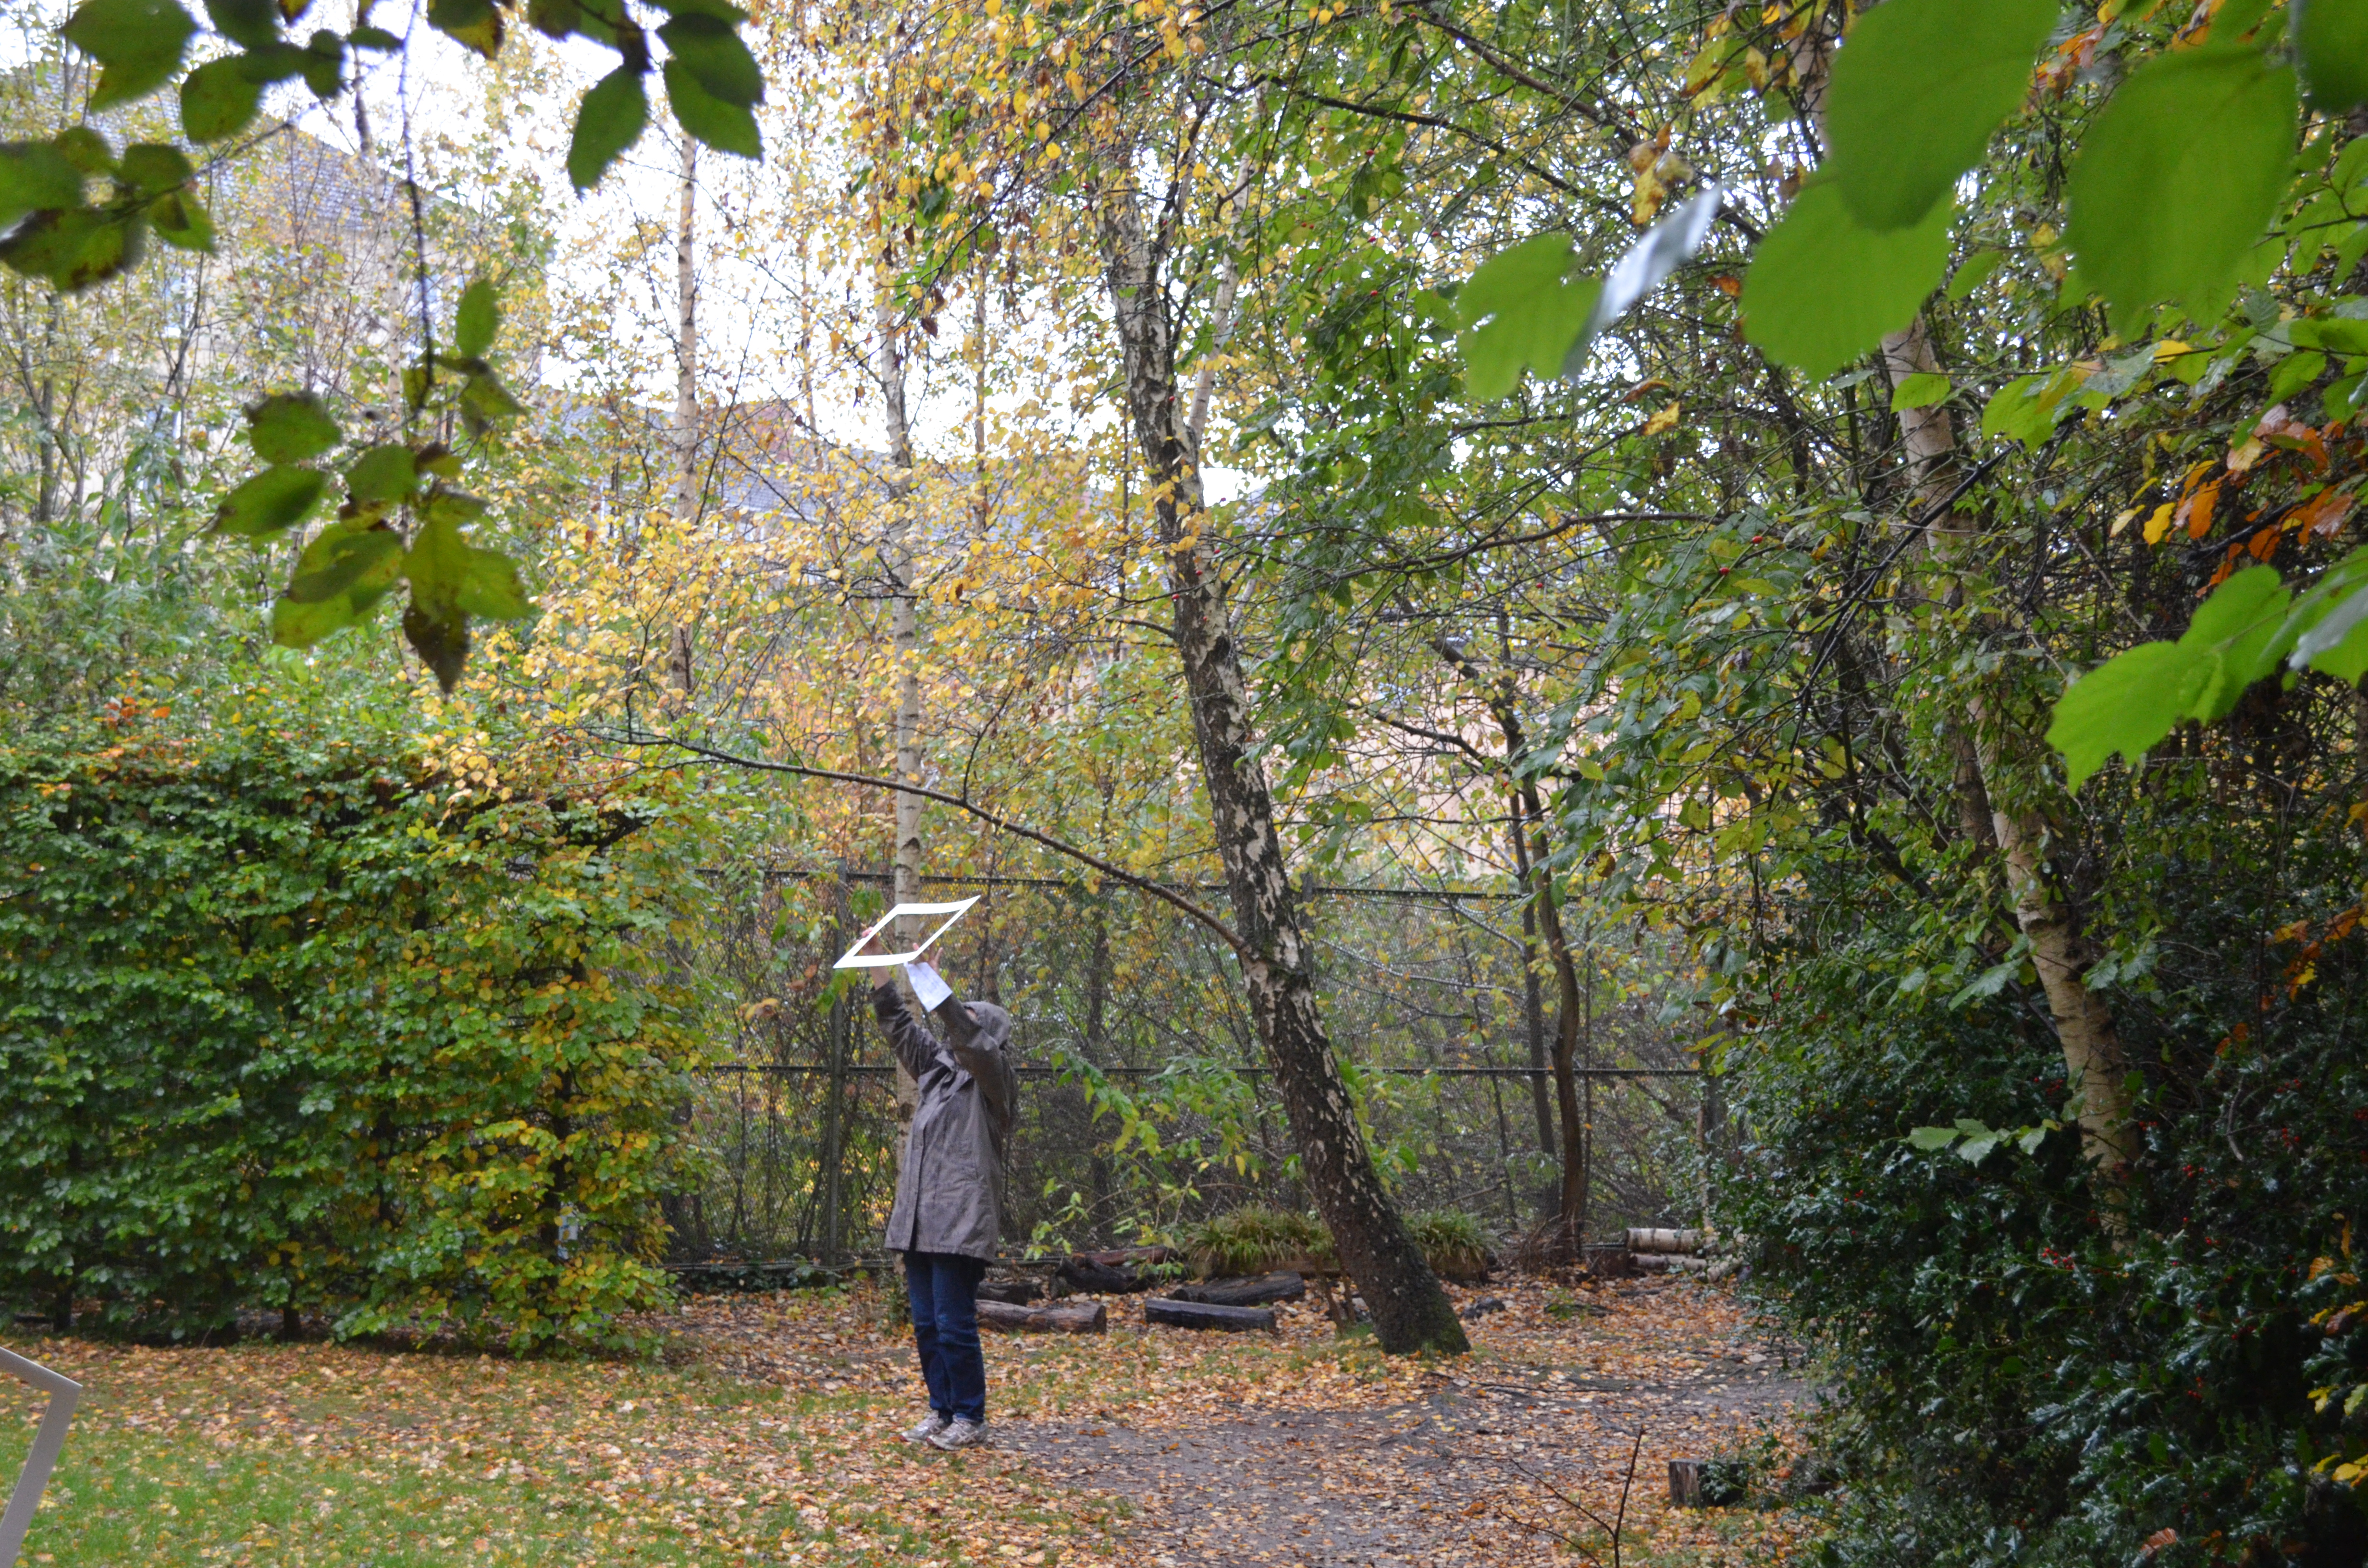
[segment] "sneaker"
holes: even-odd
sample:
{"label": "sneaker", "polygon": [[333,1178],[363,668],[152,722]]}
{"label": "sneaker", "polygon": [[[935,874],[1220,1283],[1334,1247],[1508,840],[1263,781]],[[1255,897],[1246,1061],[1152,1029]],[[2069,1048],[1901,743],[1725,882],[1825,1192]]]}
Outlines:
{"label": "sneaker", "polygon": [[987,1436],[985,1422],[958,1417],[927,1439],[931,1446],[942,1450],[952,1451],[984,1443]]}
{"label": "sneaker", "polygon": [[946,1430],[950,1423],[949,1417],[932,1409],[926,1417],[903,1434],[904,1440],[916,1444],[928,1442]]}

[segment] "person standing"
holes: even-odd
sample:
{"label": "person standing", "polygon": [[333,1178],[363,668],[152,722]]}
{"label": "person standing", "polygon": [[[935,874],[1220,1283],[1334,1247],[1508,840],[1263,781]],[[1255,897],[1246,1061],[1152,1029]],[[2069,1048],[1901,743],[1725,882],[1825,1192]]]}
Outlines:
{"label": "person standing", "polygon": [[976,1445],[985,1437],[985,1375],[976,1313],[976,1288],[997,1252],[1004,1168],[1016,1107],[1016,1074],[1009,1058],[1011,1018],[1003,1007],[947,994],[932,1010],[944,1039],[914,1016],[894,986],[894,971],[882,967],[874,973],[873,1011],[898,1058],[917,1083],[917,1094],[886,1238],[887,1249],[903,1255],[916,1346],[929,1402],[928,1415],[904,1436],[948,1451]]}

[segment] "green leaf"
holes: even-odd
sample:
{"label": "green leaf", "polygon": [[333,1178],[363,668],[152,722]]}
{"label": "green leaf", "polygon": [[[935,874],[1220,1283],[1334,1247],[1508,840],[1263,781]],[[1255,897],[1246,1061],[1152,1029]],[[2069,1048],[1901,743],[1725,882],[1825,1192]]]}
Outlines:
{"label": "green leaf", "polygon": [[1907,1137],[1907,1142],[1917,1150],[1930,1153],[1947,1149],[1961,1134],[1955,1128],[1928,1127],[1914,1128]]}
{"label": "green leaf", "polygon": [[1993,249],[1977,252],[1960,264],[1947,285],[1945,296],[1952,303],[1960,302],[1968,297],[1994,274],[2006,259],[2003,252]]}
{"label": "green leaf", "polygon": [[1969,1164],[1977,1166],[1992,1153],[2006,1135],[2001,1132],[1987,1132],[1978,1137],[1969,1137],[1955,1149],[1955,1153]]}
{"label": "green leaf", "polygon": [[2269,395],[2271,401],[2283,402],[2314,381],[2327,369],[2327,355],[2315,351],[2305,351],[2290,355],[2278,362],[2271,371],[2269,381]]}
{"label": "green leaf", "polygon": [[484,435],[494,424],[518,416],[524,410],[492,374],[483,373],[471,376],[461,396],[461,409],[464,421],[472,435]]}
{"label": "green leaf", "polygon": [[429,0],[427,16],[430,25],[488,59],[497,57],[504,37],[504,22],[500,12],[490,0]]}
{"label": "green leaf", "polygon": [[102,64],[103,71],[89,106],[94,111],[139,97],[163,85],[177,69],[197,23],[176,0],[85,0],[61,31],[67,40]]}
{"label": "green leaf", "polygon": [[678,61],[709,96],[728,105],[752,106],[763,100],[763,82],[756,61],[732,24],[712,17],[689,14],[675,17],[657,30],[675,61]]}
{"label": "green leaf", "polygon": [[324,101],[336,96],[342,89],[345,40],[336,33],[324,29],[315,31],[299,56],[299,71],[316,98]]}
{"label": "green leaf", "polygon": [[402,621],[406,638],[447,693],[454,687],[464,667],[469,648],[468,618],[460,602],[461,585],[467,575],[470,547],[461,540],[458,524],[449,517],[431,515],[417,531],[403,562],[403,573],[410,586],[410,600]]}
{"label": "green leaf", "polygon": [[38,211],[28,217],[0,244],[0,261],[23,275],[43,278],[63,292],[79,292],[99,284],[136,265],[144,248],[146,223],[142,213],[73,209]]}
{"label": "green leaf", "polygon": [[2291,29],[2312,106],[2324,113],[2340,114],[2368,100],[2368,0],[2294,0]]}
{"label": "green leaf", "polygon": [[259,539],[274,536],[302,521],[319,502],[326,487],[328,476],[312,469],[276,465],[256,474],[233,490],[219,505],[213,527],[216,532]]}
{"label": "green leaf", "polygon": [[317,399],[310,393],[286,393],[270,395],[247,411],[248,440],[259,458],[269,463],[290,463],[313,457],[333,447],[340,437],[339,429]]}
{"label": "green leaf", "polygon": [[2274,670],[2287,650],[2279,641],[2287,621],[2292,597],[2272,567],[2256,564],[2227,578],[2199,608],[2177,646],[2203,661],[2204,676],[2184,716],[2213,723],[2232,710],[2248,687]]}
{"label": "green leaf", "polygon": [[209,215],[192,190],[175,190],[158,197],[146,210],[147,217],[158,236],[167,244],[183,250],[211,254],[214,248],[214,229]]}
{"label": "green leaf", "polygon": [[1895,387],[1890,406],[1895,413],[1931,406],[1944,401],[1950,394],[1952,389],[1948,377],[1936,372],[1915,372],[1902,379]]}
{"label": "green leaf", "polygon": [[232,56],[204,63],[182,81],[179,92],[180,114],[184,132],[191,141],[201,144],[222,140],[237,133],[252,121],[257,111],[262,85],[249,71],[246,57]]}
{"label": "green leaf", "polygon": [[50,142],[10,142],[0,145],[0,230],[15,223],[29,210],[76,208],[81,204],[85,175]]}
{"label": "green leaf", "polygon": [[2057,17],[2057,0],[1886,0],[1859,17],[1832,63],[1827,106],[1830,169],[1855,220],[1872,230],[1891,231],[1916,225],[1949,193],[1958,176],[1979,162],[1992,134],[2028,93],[2035,52],[2046,40]]}
{"label": "green leaf", "polygon": [[2135,762],[2184,718],[2210,672],[2192,650],[2169,642],[2155,642],[2130,649],[2080,677],[2059,698],[2045,740],[2066,758],[2068,789],[2076,790],[2115,753]]}
{"label": "green leaf", "polygon": [[1986,403],[1980,431],[1986,437],[2003,437],[2034,446],[2053,429],[2059,414],[2069,408],[2068,396],[2080,384],[2077,372],[2068,368],[2053,373],[2021,376],[2006,384]]}
{"label": "green leaf", "polygon": [[469,551],[457,597],[461,608],[472,617],[505,620],[521,619],[532,613],[532,605],[522,585],[515,561],[497,551],[472,546]]}
{"label": "green leaf", "polygon": [[663,74],[674,116],[686,132],[711,148],[754,160],[762,156],[761,137],[749,107],[727,101],[710,94],[678,59],[666,61]]}
{"label": "green leaf", "polygon": [[204,0],[204,7],[215,31],[245,49],[264,48],[279,40],[279,12],[275,0]]}
{"label": "green leaf", "polygon": [[120,164],[120,177],[140,194],[153,196],[182,187],[195,178],[195,173],[186,154],[174,146],[156,143],[138,143],[126,148]]}
{"label": "green leaf", "polygon": [[653,0],[657,6],[674,16],[699,15],[737,25],[748,20],[748,13],[726,0]]}
{"label": "green leaf", "polygon": [[1567,352],[1588,322],[1600,293],[1600,285],[1590,279],[1565,278],[1573,249],[1568,235],[1544,233],[1484,263],[1460,291],[1455,301],[1461,321],[1459,343],[1466,368],[1466,388],[1471,396],[1483,400],[1501,397],[1515,388],[1525,367],[1546,378],[1558,375]]}
{"label": "green leaf", "polygon": [[480,358],[491,347],[498,327],[499,312],[493,283],[482,278],[472,282],[463,293],[455,311],[454,346],[461,357]]}
{"label": "green leaf", "polygon": [[2294,604],[2278,642],[2290,644],[2289,664],[2295,670],[2311,667],[2354,683],[2360,678],[2361,667],[2354,660],[2368,656],[2368,639],[2360,636],[2360,628],[2368,621],[2368,549],[2354,551],[2328,569]]}
{"label": "green leaf", "polygon": [[374,26],[364,26],[354,29],[347,39],[350,47],[357,50],[365,49],[380,52],[393,52],[401,50],[402,40],[397,36],[383,28]]}
{"label": "green leaf", "polygon": [[1775,358],[1820,381],[1878,346],[1884,335],[1906,325],[1939,281],[1947,262],[1952,203],[1936,202],[1920,224],[1880,233],[1856,223],[1837,186],[1822,178],[1804,187],[1784,219],[1760,243],[1747,276],[1742,298],[1747,336]]}
{"label": "green leaf", "polygon": [[572,186],[580,192],[594,188],[609,165],[639,138],[647,123],[648,105],[641,74],[622,66],[605,77],[587,93],[579,110],[566,165]]}
{"label": "green leaf", "polygon": [[2209,47],[2156,56],[2131,76],[2092,124],[2069,175],[2066,237],[2082,276],[2109,300],[2116,332],[2136,337],[2155,305],[2175,301],[2199,317],[2216,309],[2235,274],[2280,207],[2294,156],[2298,109],[2294,73],[2250,48]]}
{"label": "green leaf", "polygon": [[52,140],[52,145],[69,163],[88,176],[112,176],[116,170],[116,160],[109,144],[103,136],[87,125],[76,125],[59,131]]}
{"label": "green leaf", "polygon": [[[2287,340],[2298,347],[2311,348],[2354,356],[2368,356],[2368,320],[2335,318],[2300,319],[2283,324],[2283,331]],[[2362,139],[2362,145],[2368,145],[2368,139]]]}
{"label": "green leaf", "polygon": [[370,448],[346,472],[348,495],[357,503],[394,503],[407,498],[416,487],[418,478],[411,449],[395,443]]}
{"label": "green leaf", "polygon": [[400,536],[380,525],[357,528],[342,523],[326,528],[302,552],[290,584],[272,609],[272,641],[282,646],[304,648],[370,613],[400,576],[403,552]]}

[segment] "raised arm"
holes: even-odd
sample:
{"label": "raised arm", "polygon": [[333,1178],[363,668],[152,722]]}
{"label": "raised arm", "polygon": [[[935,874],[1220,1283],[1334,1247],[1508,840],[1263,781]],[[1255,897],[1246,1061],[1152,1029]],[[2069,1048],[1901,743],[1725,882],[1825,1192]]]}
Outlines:
{"label": "raised arm", "polygon": [[873,1005],[876,1017],[900,1062],[916,1081],[944,1061],[944,1045],[906,1006],[894,986],[894,970],[884,967],[872,971]]}

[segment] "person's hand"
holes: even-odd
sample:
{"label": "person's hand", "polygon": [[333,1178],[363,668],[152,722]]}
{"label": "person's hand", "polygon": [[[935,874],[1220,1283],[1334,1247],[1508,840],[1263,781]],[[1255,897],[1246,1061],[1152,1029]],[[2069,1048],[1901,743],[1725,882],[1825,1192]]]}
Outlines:
{"label": "person's hand", "polygon": [[[887,990],[894,985],[894,969],[884,965],[871,969],[871,985],[876,990]],[[886,931],[884,926],[875,933],[857,950],[859,956],[869,954],[885,954],[888,950],[884,945]]]}

